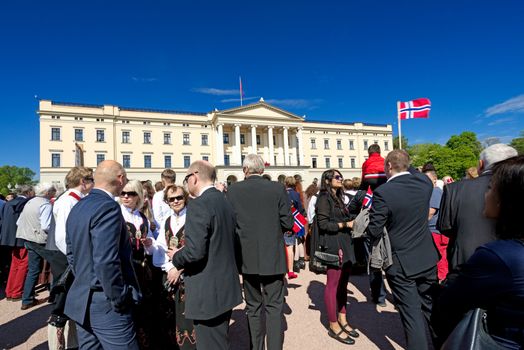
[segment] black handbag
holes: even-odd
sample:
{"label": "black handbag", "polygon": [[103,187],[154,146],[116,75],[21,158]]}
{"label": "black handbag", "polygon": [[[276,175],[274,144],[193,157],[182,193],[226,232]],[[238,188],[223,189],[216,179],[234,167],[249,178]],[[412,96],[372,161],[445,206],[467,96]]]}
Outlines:
{"label": "black handbag", "polygon": [[318,250],[317,249],[314,253],[315,258],[322,264],[329,266],[340,267],[339,256],[334,254],[328,253],[324,251]]}
{"label": "black handbag", "polygon": [[477,307],[476,309],[470,310],[458,324],[446,340],[440,350],[507,350],[508,347],[503,346],[490,335],[487,328],[487,312]]}

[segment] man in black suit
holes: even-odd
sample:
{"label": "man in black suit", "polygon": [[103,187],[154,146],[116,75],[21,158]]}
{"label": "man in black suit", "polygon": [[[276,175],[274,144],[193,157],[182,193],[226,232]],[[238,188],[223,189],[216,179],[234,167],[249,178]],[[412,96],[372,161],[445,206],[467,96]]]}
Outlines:
{"label": "man in black suit", "polygon": [[195,161],[189,168],[184,180],[191,195],[196,198],[188,202],[185,229],[185,246],[176,252],[172,258],[173,267],[168,273],[168,280],[173,283],[177,280],[182,270],[184,270],[186,294],[185,317],[194,321],[198,350],[216,350],[229,349],[228,328],[233,308],[242,302],[239,277],[236,266],[235,253],[235,227],[236,223],[234,211],[222,192],[218,191],[213,184],[216,178],[216,170],[208,161]]}
{"label": "man in black suit", "polygon": [[517,155],[517,150],[505,144],[494,144],[481,152],[478,168],[480,176],[476,179],[464,180],[446,185],[442,197],[439,217],[437,223],[437,228],[441,233],[450,238],[447,250],[448,265],[449,271],[448,278],[454,278],[457,272],[457,268],[468,260],[478,247],[496,239],[495,230],[495,220],[487,218],[483,215],[484,205],[484,196],[488,188],[491,177],[491,166],[495,163]]}
{"label": "man in black suit", "polygon": [[127,182],[126,172],[120,164],[112,160],[107,160],[99,163],[94,176],[95,186],[89,195],[79,201],[71,210],[66,223],[67,260],[73,271],[75,279],[67,295],[64,313],[77,323],[79,349],[119,349],[123,350],[134,349],[139,350],[132,318],[132,306],[140,300],[139,289],[131,259],[131,248],[129,236],[119,204],[114,199],[119,195]]}
{"label": "man in black suit", "polygon": [[408,172],[409,164],[409,155],[404,150],[392,150],[385,159],[385,171],[388,181],[376,189],[373,194],[373,201],[368,228],[369,235],[374,238],[378,238],[383,235],[383,229],[387,229],[391,245],[393,263],[386,271],[386,275],[402,320],[407,340],[407,348],[419,350],[428,349],[424,319],[429,323],[432,304],[432,286],[437,283],[437,272],[436,265],[439,258],[428,227],[428,221],[429,203],[433,187],[431,182],[424,174]]}
{"label": "man in black suit", "polygon": [[283,343],[283,336],[282,323],[284,299],[284,275],[287,271],[283,236],[283,232],[292,230],[294,221],[290,209],[290,203],[284,187],[280,183],[268,181],[261,176],[265,167],[262,157],[254,154],[246,155],[243,165],[243,171],[245,175],[245,181],[235,183],[228,189],[227,196],[235,211],[237,222],[236,231],[239,238],[241,249],[241,266],[251,344],[251,349],[264,350],[264,335],[261,323],[261,312],[264,301],[266,313],[267,349],[282,349]]}

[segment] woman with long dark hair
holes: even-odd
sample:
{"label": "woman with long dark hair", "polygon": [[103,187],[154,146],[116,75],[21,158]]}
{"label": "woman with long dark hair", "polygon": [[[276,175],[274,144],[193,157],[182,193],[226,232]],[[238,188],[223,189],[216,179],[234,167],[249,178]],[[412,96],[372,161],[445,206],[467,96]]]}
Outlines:
{"label": "woman with long dark hair", "polygon": [[520,155],[497,163],[492,168],[493,172],[489,188],[485,195],[484,216],[496,220],[496,228],[497,240],[480,246],[466,263],[462,265],[457,277],[446,284],[434,309],[432,317],[435,328],[438,333],[440,342],[444,341],[467,311],[477,308],[487,310],[487,326],[491,335],[498,341],[512,349],[524,348],[524,225],[521,217],[524,212],[524,156]]}
{"label": "woman with long dark hair", "polygon": [[337,169],[329,169],[322,174],[320,189],[316,205],[316,215],[315,219],[319,229],[319,245],[325,253],[334,256],[338,256],[338,261],[327,267],[327,279],[324,296],[329,322],[329,336],[345,344],[355,344],[355,339],[360,334],[349,326],[346,315],[347,289],[351,266],[355,261],[354,249],[350,231],[352,224],[349,218],[349,212],[344,202],[343,177]]}

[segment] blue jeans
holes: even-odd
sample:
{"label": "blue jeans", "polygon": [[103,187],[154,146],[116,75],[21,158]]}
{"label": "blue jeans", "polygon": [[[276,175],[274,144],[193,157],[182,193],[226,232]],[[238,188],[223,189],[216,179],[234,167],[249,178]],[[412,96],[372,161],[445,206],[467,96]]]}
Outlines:
{"label": "blue jeans", "polygon": [[22,304],[25,305],[32,303],[35,299],[34,294],[35,287],[40,273],[42,268],[43,260],[42,251],[45,250],[44,246],[30,241],[25,241],[24,244],[27,250],[28,254],[28,272],[25,280],[24,285],[22,300]]}

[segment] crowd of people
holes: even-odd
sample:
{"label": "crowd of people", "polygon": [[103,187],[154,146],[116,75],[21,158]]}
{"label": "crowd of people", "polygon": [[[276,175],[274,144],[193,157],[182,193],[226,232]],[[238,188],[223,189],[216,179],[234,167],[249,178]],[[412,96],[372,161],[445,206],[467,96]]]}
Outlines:
{"label": "crowd of people", "polygon": [[245,301],[251,349],[283,349],[283,315],[286,280],[296,279],[304,268],[326,275],[324,298],[329,337],[348,345],[357,343],[361,331],[347,322],[348,285],[353,268],[363,259],[369,275],[369,300],[379,307],[386,307],[386,278],[403,326],[408,349],[454,348],[447,338],[468,311],[477,308],[487,309],[489,333],[499,346],[516,349],[524,347],[524,231],[519,219],[524,191],[524,158],[508,145],[496,144],[482,151],[477,169],[468,169],[460,181],[440,176],[430,162],[415,170],[406,151],[393,149],[383,159],[379,145],[370,145],[360,178],[344,179],[342,171],[330,168],[304,190],[301,175],[279,177],[276,182],[264,173],[265,163],[258,154],[245,156],[242,181],[217,182],[216,169],[207,160],[191,163],[183,180],[177,184],[176,173],[170,169],[163,170],[160,182],[129,180],[123,166],[109,159],[100,163],[95,171],[85,167],[72,167],[65,179],[67,190],[60,194],[52,184],[24,185],[6,201],[0,200],[0,239],[3,277],[8,276],[4,294],[9,301],[20,302],[22,311],[39,304],[34,292],[45,260],[52,274],[49,300],[53,305],[48,322],[49,349],[229,349],[228,329],[233,308]]}

